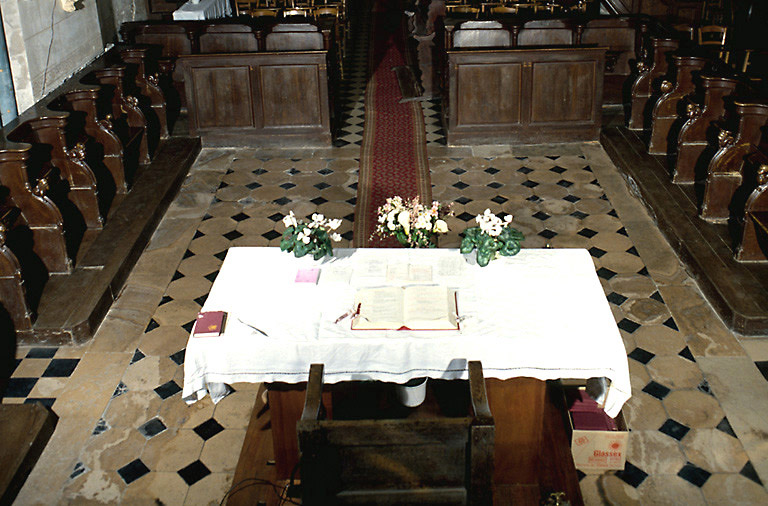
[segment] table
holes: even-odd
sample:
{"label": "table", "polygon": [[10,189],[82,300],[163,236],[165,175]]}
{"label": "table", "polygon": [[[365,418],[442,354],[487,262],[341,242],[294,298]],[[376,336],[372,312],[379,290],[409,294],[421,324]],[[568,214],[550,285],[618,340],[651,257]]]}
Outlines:
{"label": "table", "polygon": [[[470,264],[457,250],[339,249],[334,257],[315,262],[310,258],[297,259],[275,248],[230,248],[205,304],[204,311],[223,310],[229,313],[224,335],[214,338],[190,338],[186,351],[183,397],[190,404],[210,393],[215,402],[225,394],[225,384],[238,382],[295,383],[306,381],[310,363],[325,363],[325,383],[355,380],[377,380],[402,383],[417,377],[467,379],[466,361],[481,360],[488,385],[492,412],[512,406],[540,422],[544,380],[563,378],[608,378],[611,386],[601,396],[608,414],[616,417],[631,391],[626,352],[588,251],[573,249],[523,249],[517,256],[495,260],[485,268]],[[461,331],[351,331],[348,320],[336,325],[333,321],[350,307],[358,287],[408,283],[407,276],[425,276],[425,270],[432,273],[426,281],[456,288],[461,322]],[[505,430],[505,422],[497,419],[497,464],[512,453],[521,454],[519,447],[510,452],[498,450],[505,439],[513,439],[527,432],[522,429]],[[320,268],[318,284],[294,282],[299,269]],[[514,377],[527,386],[517,394],[502,386]],[[276,440],[280,429],[273,416],[280,411],[269,394]],[[295,439],[295,429],[288,427],[280,438]],[[527,437],[537,438],[535,426]],[[287,419],[298,415],[288,409]]]}
{"label": "table", "polygon": [[194,3],[190,0],[181,6],[180,8],[173,12],[173,20],[202,20],[219,18],[232,16],[232,8],[229,0],[201,0],[197,3]]}

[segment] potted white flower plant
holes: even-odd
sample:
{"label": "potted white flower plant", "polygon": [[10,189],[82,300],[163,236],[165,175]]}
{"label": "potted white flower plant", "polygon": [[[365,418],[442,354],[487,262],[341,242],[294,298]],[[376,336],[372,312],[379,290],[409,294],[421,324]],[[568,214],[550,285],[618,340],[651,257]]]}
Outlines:
{"label": "potted white flower plant", "polygon": [[497,216],[487,208],[483,214],[477,215],[476,220],[478,226],[467,228],[464,232],[464,237],[461,243],[460,250],[462,254],[468,254],[477,249],[476,257],[478,265],[482,267],[487,266],[490,261],[501,256],[514,256],[520,251],[520,244],[524,237],[523,233],[511,226],[513,215],[506,215],[503,219]]}
{"label": "potted white flower plant", "polygon": [[342,219],[327,219],[321,214],[316,213],[312,215],[312,222],[306,223],[302,220],[297,220],[292,210],[289,214],[283,218],[283,222],[286,227],[279,246],[282,251],[293,252],[297,258],[310,253],[316,261],[326,255],[333,256],[331,240],[339,242],[341,238],[340,234],[334,232],[342,223]]}

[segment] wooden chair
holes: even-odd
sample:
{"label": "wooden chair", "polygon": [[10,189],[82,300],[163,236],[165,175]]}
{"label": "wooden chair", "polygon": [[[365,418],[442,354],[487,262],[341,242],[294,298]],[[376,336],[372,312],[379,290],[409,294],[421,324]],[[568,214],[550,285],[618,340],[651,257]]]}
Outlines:
{"label": "wooden chair", "polygon": [[675,31],[679,33],[688,40],[692,42],[694,41],[695,31],[696,33],[695,27],[689,24],[676,24],[671,26]]}
{"label": "wooden chair", "polygon": [[729,53],[726,48],[727,27],[716,25],[708,25],[699,27],[697,37],[697,42],[699,46],[709,47],[713,47],[717,53],[719,58],[727,63],[728,61]]}
{"label": "wooden chair", "polygon": [[323,364],[313,364],[310,369],[304,410],[297,426],[301,457],[302,503],[306,505],[355,504],[397,505],[426,504],[460,504],[481,505],[492,504],[492,489],[494,442],[494,422],[488,405],[481,362],[469,362],[470,416],[390,419],[322,420]]}
{"label": "wooden chair", "polygon": [[446,5],[446,11],[447,13],[464,15],[475,16],[475,17],[479,16],[480,9],[472,6],[460,4],[454,5]]}
{"label": "wooden chair", "polygon": [[270,8],[254,8],[250,10],[250,16],[254,18],[265,17],[277,17],[279,10]]}
{"label": "wooden chair", "polygon": [[235,4],[236,11],[236,15],[240,16],[243,15],[250,15],[251,9],[254,2],[250,1],[236,1]]}

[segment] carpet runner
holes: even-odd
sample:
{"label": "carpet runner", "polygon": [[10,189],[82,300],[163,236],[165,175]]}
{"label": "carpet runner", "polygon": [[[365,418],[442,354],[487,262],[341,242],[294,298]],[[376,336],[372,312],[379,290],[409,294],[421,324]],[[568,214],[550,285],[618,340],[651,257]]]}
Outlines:
{"label": "carpet runner", "polygon": [[382,240],[370,237],[377,224],[376,210],[389,197],[397,195],[407,199],[419,196],[423,203],[431,201],[431,191],[426,149],[424,121],[421,105],[417,102],[399,103],[402,98],[395,68],[409,64],[405,41],[405,17],[400,0],[376,0],[373,9],[371,47],[369,58],[369,77],[365,98],[365,115],[355,216],[354,247],[389,247],[398,245],[394,239]]}

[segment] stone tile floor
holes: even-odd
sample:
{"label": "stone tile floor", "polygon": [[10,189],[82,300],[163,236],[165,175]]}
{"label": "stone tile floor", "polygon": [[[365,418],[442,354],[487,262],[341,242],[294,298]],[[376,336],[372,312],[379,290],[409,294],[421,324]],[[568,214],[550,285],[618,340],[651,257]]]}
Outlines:
{"label": "stone tile floor", "polygon": [[[259,385],[235,384],[236,392],[215,406],[207,398],[189,407],[181,401],[184,349],[193,318],[204,301],[229,246],[276,246],[282,229],[281,218],[291,210],[302,216],[318,211],[342,219],[343,247],[350,246],[358,163],[356,151],[345,147],[328,150],[204,150],[130,277],[127,286],[90,344],[79,348],[24,348],[17,351],[17,364],[5,403],[42,399],[61,417],[57,430],[17,500],[18,504],[117,503],[209,504],[219,502],[229,487]],[[587,504],[752,504],[766,502],[768,410],[768,383],[759,370],[768,360],[768,346],[763,339],[739,339],[724,327],[597,143],[552,146],[448,148],[433,144],[429,147],[434,199],[455,202],[450,234],[441,240],[441,247],[456,247],[461,230],[486,208],[513,214],[517,225],[527,236],[524,247],[581,247],[589,249],[627,348],[634,395],[623,410],[632,432],[626,470],[582,477],[582,488]]]}

